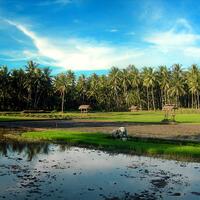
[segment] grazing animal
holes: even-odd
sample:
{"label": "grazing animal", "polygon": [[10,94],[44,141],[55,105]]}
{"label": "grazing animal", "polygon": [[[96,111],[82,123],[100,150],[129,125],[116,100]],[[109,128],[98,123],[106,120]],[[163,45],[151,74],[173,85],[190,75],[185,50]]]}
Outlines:
{"label": "grazing animal", "polygon": [[128,136],[127,129],[124,127],[120,127],[117,129],[113,130],[112,135],[113,138],[117,139],[118,138],[124,140],[126,140]]}

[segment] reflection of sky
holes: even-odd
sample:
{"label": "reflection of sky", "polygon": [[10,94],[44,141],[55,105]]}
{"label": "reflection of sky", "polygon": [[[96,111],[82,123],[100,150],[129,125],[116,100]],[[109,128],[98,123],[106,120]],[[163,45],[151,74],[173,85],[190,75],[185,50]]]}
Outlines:
{"label": "reflection of sky", "polygon": [[[113,155],[99,151],[90,150],[79,148],[72,148],[61,151],[59,145],[51,145],[50,150],[48,154],[39,153],[32,161],[28,162],[25,158],[25,152],[19,155],[10,152],[8,158],[4,157],[0,157],[0,164],[13,165],[18,165],[25,169],[27,164],[31,175],[37,176],[37,179],[41,181],[40,187],[44,193],[54,189],[52,199],[56,198],[56,195],[62,195],[67,199],[98,199],[100,198],[99,194],[111,195],[112,196],[120,196],[124,191],[132,193],[139,193],[145,190],[153,191],[155,189],[150,182],[153,179],[158,179],[169,174],[170,177],[168,185],[164,188],[159,189],[165,199],[172,199],[167,196],[167,193],[172,186],[174,188],[173,192],[187,193],[183,197],[187,199],[194,196],[190,195],[192,191],[198,191],[200,186],[200,170],[200,164],[196,163],[188,163],[165,160],[141,156],[129,156],[121,154]],[[19,190],[19,186],[23,180],[18,178],[14,175],[10,176],[0,176],[0,189],[6,193],[10,190],[11,194],[14,188]],[[23,198],[28,189],[24,189],[24,193],[20,190],[19,198]],[[21,161],[17,161],[15,157],[21,157],[25,159]],[[195,165],[199,167],[199,169],[194,169]],[[137,168],[127,168],[129,166],[135,167]],[[42,171],[38,177],[38,171]],[[181,176],[176,176],[177,174],[181,174]],[[148,173],[144,173],[147,169]],[[0,174],[2,169],[0,167]],[[190,185],[186,186],[188,182]],[[3,171],[7,171],[4,168]],[[49,172],[46,174],[43,172]]]}

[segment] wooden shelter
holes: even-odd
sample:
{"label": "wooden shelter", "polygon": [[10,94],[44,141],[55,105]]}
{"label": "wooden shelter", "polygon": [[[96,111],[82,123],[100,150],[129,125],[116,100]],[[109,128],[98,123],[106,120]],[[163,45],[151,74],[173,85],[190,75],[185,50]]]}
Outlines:
{"label": "wooden shelter", "polygon": [[165,104],[162,109],[165,113],[164,118],[164,120],[169,120],[171,118],[172,121],[175,121],[175,111],[177,108],[175,104]]}
{"label": "wooden shelter", "polygon": [[135,112],[139,110],[138,106],[132,105],[129,109],[131,112]]}
{"label": "wooden shelter", "polygon": [[78,109],[82,112],[80,113],[89,113],[87,112],[91,109],[90,105],[80,105]]}

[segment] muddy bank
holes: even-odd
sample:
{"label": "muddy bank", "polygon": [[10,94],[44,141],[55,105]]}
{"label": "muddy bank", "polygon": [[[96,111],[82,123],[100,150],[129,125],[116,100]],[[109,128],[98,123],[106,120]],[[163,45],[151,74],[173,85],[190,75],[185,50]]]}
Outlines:
{"label": "muddy bank", "polygon": [[160,124],[136,123],[111,122],[99,121],[75,120],[45,120],[41,121],[26,121],[4,122],[0,122],[0,127],[13,128],[33,129],[37,130],[46,129],[62,129],[88,131],[109,133],[117,127],[124,126],[126,127],[130,135],[136,137],[154,138],[169,139],[181,140],[194,141],[200,141],[200,124],[178,124],[174,125]]}

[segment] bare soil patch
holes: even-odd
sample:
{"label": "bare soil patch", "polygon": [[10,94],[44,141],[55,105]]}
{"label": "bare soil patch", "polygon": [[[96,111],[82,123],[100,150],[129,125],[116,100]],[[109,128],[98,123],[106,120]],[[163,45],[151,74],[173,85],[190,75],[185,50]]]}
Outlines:
{"label": "bare soil patch", "polygon": [[137,123],[110,122],[100,121],[78,120],[45,120],[41,121],[27,121],[5,122],[0,122],[0,127],[11,128],[18,128],[39,129],[37,130],[46,129],[57,129],[78,130],[92,132],[98,132],[111,133],[115,129],[122,126],[126,127],[128,131],[128,134],[135,137],[150,138],[170,139],[181,140],[196,141],[200,142],[200,124],[177,124],[173,125],[161,124]]}

